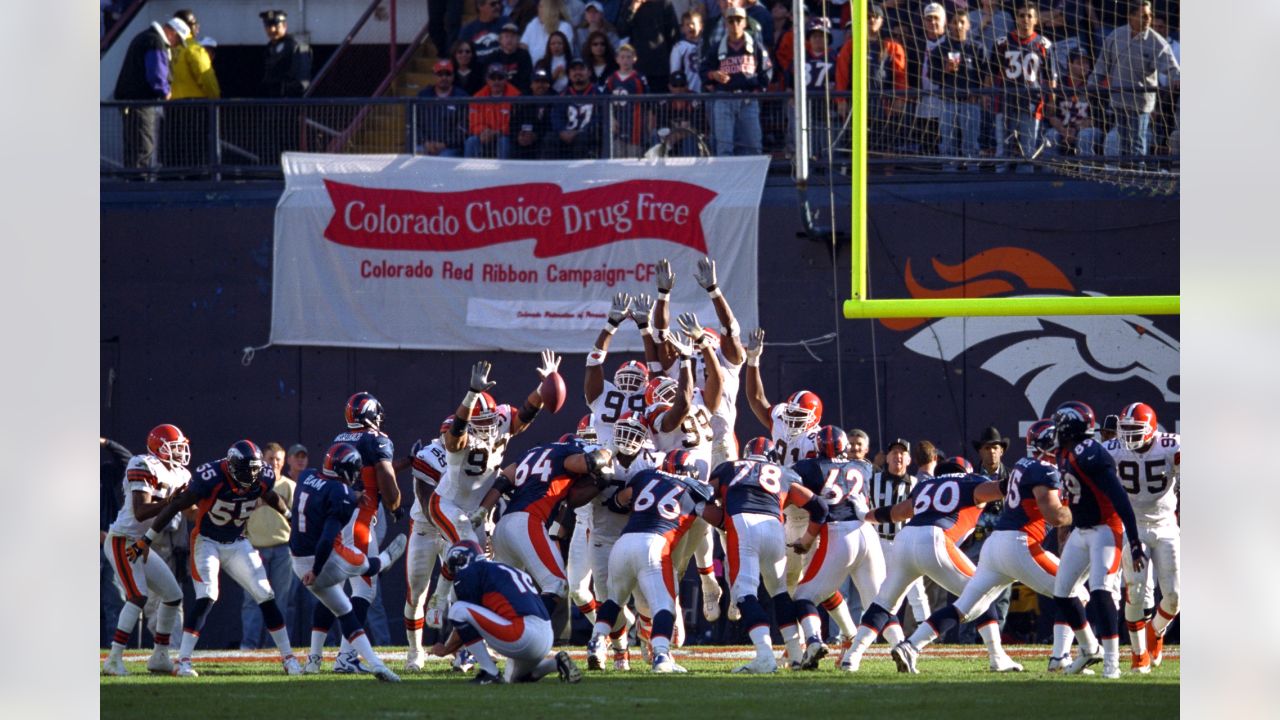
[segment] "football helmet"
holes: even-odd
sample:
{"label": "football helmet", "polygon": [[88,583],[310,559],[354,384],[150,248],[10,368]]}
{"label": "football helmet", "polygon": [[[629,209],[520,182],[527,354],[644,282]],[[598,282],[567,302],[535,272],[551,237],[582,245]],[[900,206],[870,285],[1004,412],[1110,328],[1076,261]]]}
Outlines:
{"label": "football helmet", "polygon": [[597,443],[598,439],[598,434],[596,429],[591,423],[591,414],[587,414],[582,417],[577,426],[576,432],[576,436],[586,442],[593,444]]}
{"label": "football helmet", "polygon": [[455,415],[451,413],[443,419],[440,428],[440,435],[443,436],[449,432],[452,428]]}
{"label": "football helmet", "polygon": [[1154,438],[1157,427],[1157,420],[1155,410],[1143,402],[1129,404],[1120,412],[1117,428],[1117,437],[1129,450],[1137,450],[1149,444]]}
{"label": "football helmet", "polygon": [[786,399],[782,413],[782,418],[788,440],[793,440],[818,427],[822,413],[822,402],[816,394],[806,390],[802,390],[794,393]]}
{"label": "football helmet", "polygon": [[721,346],[721,337],[718,331],[710,327],[704,327],[704,337],[706,337],[708,343],[713,349],[718,350]]}
{"label": "football helmet", "polygon": [[677,381],[667,376],[661,376],[650,379],[645,390],[645,399],[646,405],[652,405],[660,403],[670,404],[674,402],[679,392],[679,385]]}
{"label": "football helmet", "polygon": [[1067,401],[1059,406],[1054,412],[1052,418],[1055,425],[1058,447],[1073,445],[1078,441],[1091,436],[1096,425],[1096,417],[1091,407],[1081,401]]}
{"label": "football helmet", "polygon": [[681,448],[667,453],[661,467],[662,471],[672,475],[680,476],[701,482],[701,472],[692,455],[688,450]]}
{"label": "football helmet", "polygon": [[645,389],[649,379],[649,371],[645,365],[635,360],[630,360],[623,363],[615,372],[613,383],[620,391],[628,395],[632,395]]}
{"label": "football helmet", "polygon": [[649,428],[638,415],[628,411],[623,413],[615,423],[613,431],[613,445],[618,454],[630,457],[640,452],[649,435]]}
{"label": "football helmet", "polygon": [[478,559],[482,559],[484,555],[482,548],[478,543],[472,540],[462,540],[450,547],[445,556],[443,571],[447,579],[452,580],[458,572]]}
{"label": "football helmet", "polygon": [[497,440],[499,428],[499,406],[491,395],[487,392],[480,392],[473,406],[469,420],[468,433],[483,446],[490,446]]}
{"label": "football helmet", "polygon": [[367,392],[357,392],[348,399],[345,409],[345,418],[348,428],[355,429],[366,427],[376,430],[380,429],[383,419],[383,410],[379,401],[371,394]]}
{"label": "football helmet", "polygon": [[575,442],[581,440],[578,436],[573,433],[564,433],[558,438],[556,442],[562,444]]}
{"label": "football helmet", "polygon": [[934,475],[939,476],[951,474],[973,473],[973,466],[968,460],[961,456],[957,456],[939,462],[935,468]]}
{"label": "football helmet", "polygon": [[743,446],[742,455],[744,459],[769,462],[775,462],[777,457],[776,452],[776,447],[772,440],[765,437],[761,436],[752,439]]}
{"label": "football helmet", "polygon": [[1052,462],[1055,458],[1056,440],[1056,427],[1052,420],[1042,419],[1033,423],[1029,428],[1026,435],[1027,453],[1028,457]]}
{"label": "football helmet", "polygon": [[324,458],[321,473],[326,477],[336,479],[347,485],[355,485],[360,477],[363,466],[363,460],[359,452],[353,445],[346,443],[336,443],[328,449]]}
{"label": "football helmet", "polygon": [[821,456],[833,460],[846,459],[850,449],[850,442],[847,435],[841,428],[831,425],[819,427],[817,441],[818,451]]}
{"label": "football helmet", "polygon": [[225,460],[228,471],[234,483],[242,490],[248,489],[260,479],[264,465],[263,456],[260,449],[252,441],[245,439],[236,442],[228,449]]}
{"label": "football helmet", "polygon": [[151,430],[147,439],[147,447],[149,452],[154,455],[171,468],[186,466],[190,460],[189,441],[177,426],[170,424],[161,424]]}

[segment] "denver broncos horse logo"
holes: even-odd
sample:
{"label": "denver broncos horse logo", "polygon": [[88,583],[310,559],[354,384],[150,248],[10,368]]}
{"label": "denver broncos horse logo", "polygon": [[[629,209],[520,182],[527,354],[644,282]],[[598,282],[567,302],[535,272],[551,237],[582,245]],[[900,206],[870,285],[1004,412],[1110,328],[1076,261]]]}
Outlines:
{"label": "denver broncos horse logo", "polygon": [[[1058,389],[1074,377],[1085,375],[1111,383],[1137,377],[1153,386],[1167,402],[1179,402],[1179,340],[1156,328],[1149,318],[1137,316],[1057,316],[1049,317],[994,317],[880,320],[888,328],[904,332],[925,325],[903,344],[910,350],[924,356],[949,362],[972,349],[999,342],[1000,347],[980,366],[1022,391],[1039,418]],[[933,259],[933,271],[950,286],[940,289],[927,289],[915,279],[909,259],[905,266],[905,281],[912,298],[1078,294],[1069,279],[1047,259],[1026,249],[1002,247],[988,250],[952,267]]]}

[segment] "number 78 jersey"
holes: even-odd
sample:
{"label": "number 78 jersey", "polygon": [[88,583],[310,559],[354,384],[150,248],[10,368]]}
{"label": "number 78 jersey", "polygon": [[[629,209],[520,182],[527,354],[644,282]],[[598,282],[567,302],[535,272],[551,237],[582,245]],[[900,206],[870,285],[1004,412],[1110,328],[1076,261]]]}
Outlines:
{"label": "number 78 jersey", "polygon": [[1180,436],[1173,433],[1156,433],[1147,451],[1129,450],[1117,437],[1102,444],[1115,460],[1117,475],[1128,495],[1139,525],[1150,526],[1176,523],[1177,495],[1180,478]]}

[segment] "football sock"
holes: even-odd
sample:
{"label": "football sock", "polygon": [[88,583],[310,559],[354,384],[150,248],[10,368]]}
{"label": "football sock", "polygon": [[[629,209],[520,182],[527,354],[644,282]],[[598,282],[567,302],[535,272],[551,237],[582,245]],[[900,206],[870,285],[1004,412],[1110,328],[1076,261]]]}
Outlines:
{"label": "football sock", "polygon": [[351,646],[372,668],[376,668],[384,664],[376,654],[373,649],[367,634],[363,630],[359,630],[354,636],[348,638],[348,641]]}
{"label": "football sock", "polygon": [[882,629],[881,634],[887,643],[891,646],[895,645],[901,642],[905,639],[905,633],[900,624],[895,621],[891,621]]}
{"label": "football sock", "polygon": [[1069,656],[1071,647],[1074,637],[1071,627],[1064,623],[1055,623],[1053,627],[1053,643],[1051,653],[1051,657],[1063,658]]}
{"label": "football sock", "polygon": [[156,633],[154,639],[156,647],[168,647],[171,643],[171,634],[181,630],[177,625],[178,613],[181,600],[177,600],[170,603],[160,603],[157,613]]}
{"label": "football sock", "polygon": [[313,625],[311,633],[310,655],[321,655],[325,641],[335,619],[333,613],[322,603],[317,602],[313,611]]}
{"label": "football sock", "polygon": [[998,622],[992,621],[982,620],[977,629],[985,644],[988,652],[989,658],[993,660],[1006,654],[1002,646],[1002,640]]}
{"label": "football sock", "polygon": [[110,648],[109,655],[113,657],[120,657],[128,644],[134,628],[142,611],[142,606],[133,602],[126,602],[120,612],[117,625]]}
{"label": "football sock", "polygon": [[1118,637],[1119,629],[1118,608],[1114,597],[1108,590],[1101,589],[1090,592],[1090,606],[1096,607],[1097,617],[1099,621],[1099,628],[1101,637]]}
{"label": "football sock", "polygon": [[212,607],[213,602],[212,598],[204,597],[196,600],[192,609],[186,616],[186,622],[179,652],[179,658],[189,660],[198,640],[199,634]]}
{"label": "football sock", "polygon": [[847,637],[852,637],[856,632],[856,624],[852,617],[847,602],[846,603],[842,597],[840,602],[835,604],[833,608],[828,609],[829,614],[839,629],[842,636]]}
{"label": "football sock", "polygon": [[664,609],[655,613],[652,624],[651,638],[656,650],[659,638],[665,639],[669,644],[674,630],[675,618],[673,613],[669,610]]}
{"label": "football sock", "polygon": [[587,603],[577,605],[578,609],[589,622],[593,624],[596,622],[597,614],[601,604],[593,598]]}
{"label": "football sock", "polygon": [[789,656],[794,661],[800,660],[803,653],[800,642],[800,633],[796,618],[796,611],[795,604],[788,592],[783,591],[773,597],[773,608],[778,627],[786,645]]}
{"label": "football sock", "polygon": [[406,601],[404,623],[410,654],[421,654],[423,647],[422,641],[425,622],[420,607],[416,609],[418,615],[414,618],[415,609]]}
{"label": "football sock", "polygon": [[1117,634],[1116,636],[1104,637],[1100,640],[1103,652],[1104,665],[1109,666],[1118,666],[1120,653],[1119,648],[1119,638]]}
{"label": "football sock", "polygon": [[1159,605],[1155,616],[1151,622],[1154,633],[1157,637],[1162,638],[1170,625],[1177,616],[1177,601],[1170,602],[1167,595]]}
{"label": "football sock", "polygon": [[798,599],[795,603],[797,609],[797,613],[800,617],[799,622],[807,645],[810,642],[815,638],[821,639],[821,628],[820,619],[812,602]]}
{"label": "football sock", "polygon": [[927,597],[924,592],[922,581],[916,581],[920,584],[913,584],[912,588],[908,590],[907,596],[911,607],[914,619],[918,623],[922,622],[927,619],[930,614],[930,607]]}
{"label": "football sock", "polygon": [[[1084,604],[1077,597],[1055,597],[1059,618],[1071,628],[1083,653],[1090,654],[1096,654],[1098,647],[1098,643],[1092,629],[1086,620]],[[1114,609],[1114,604],[1111,600],[1109,593],[1102,592],[1107,595],[1107,601]]]}
{"label": "football sock", "polygon": [[923,623],[918,626],[909,639],[910,643],[916,648],[921,650],[940,636],[944,635],[958,624],[960,619],[958,611],[954,605],[949,605],[940,610],[935,612]]}
{"label": "football sock", "polygon": [[755,648],[758,657],[772,656],[772,649],[770,632],[770,628],[765,625],[758,625],[750,629],[748,634]]}
{"label": "football sock", "polygon": [[[359,627],[366,627],[366,622],[370,604],[370,600],[366,598],[356,596],[351,598],[352,611],[359,622]],[[339,656],[353,651],[346,637],[346,633],[344,631],[339,648]]]}
{"label": "football sock", "polygon": [[495,662],[482,639],[477,639],[464,647],[472,654],[476,662],[482,670],[492,675],[497,676],[499,672]]}
{"label": "football sock", "polygon": [[1147,623],[1143,620],[1135,621],[1126,621],[1126,627],[1128,632],[1131,648],[1131,652],[1134,664],[1138,665],[1142,663],[1143,656],[1147,655],[1147,647],[1146,638],[1147,634],[1146,627]]}

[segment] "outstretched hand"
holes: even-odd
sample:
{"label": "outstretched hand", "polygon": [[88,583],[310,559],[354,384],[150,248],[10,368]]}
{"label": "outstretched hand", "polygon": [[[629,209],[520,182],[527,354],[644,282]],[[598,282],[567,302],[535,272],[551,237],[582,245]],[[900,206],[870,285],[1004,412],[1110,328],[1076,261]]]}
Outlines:
{"label": "outstretched hand", "polygon": [[717,282],[715,261],[708,257],[704,257],[697,262],[697,268],[694,275],[695,279],[701,287],[709,292],[718,286]]}
{"label": "outstretched hand", "polygon": [[555,352],[549,349],[544,349],[541,353],[541,361],[537,371],[541,378],[545,378],[551,374],[557,372],[561,359]]}
{"label": "outstretched hand", "polygon": [[628,293],[620,292],[614,296],[608,316],[609,322],[614,325],[618,325],[629,316],[629,311],[633,301],[632,297]]}
{"label": "outstretched hand", "polygon": [[757,328],[752,331],[744,348],[746,359],[753,364],[757,362],[763,351],[765,332],[762,328]]}
{"label": "outstretched hand", "polygon": [[470,384],[470,389],[474,392],[478,393],[487,391],[496,385],[496,381],[489,381],[488,376],[491,369],[491,364],[487,361],[482,360],[475,363],[472,369]]}
{"label": "outstretched hand", "polygon": [[660,292],[664,293],[668,293],[672,290],[674,283],[674,274],[668,259],[664,258],[657,263],[656,273],[657,283]]}

